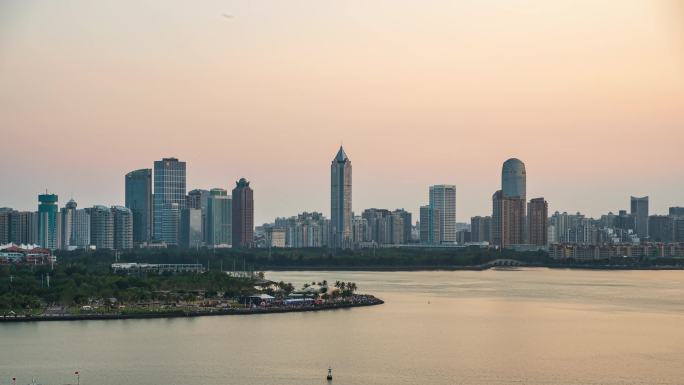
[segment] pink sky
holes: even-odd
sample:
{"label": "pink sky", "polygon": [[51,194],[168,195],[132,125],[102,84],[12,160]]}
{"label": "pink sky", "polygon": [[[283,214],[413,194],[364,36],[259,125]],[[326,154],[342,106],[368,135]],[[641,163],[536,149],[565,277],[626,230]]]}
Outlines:
{"label": "pink sky", "polygon": [[47,189],[60,195],[60,206],[73,194],[81,206],[123,204],[123,174],[136,168],[151,168],[153,160],[172,155],[188,162],[188,188],[232,187],[239,176],[249,178],[255,191],[257,224],[311,209],[329,214],[329,164],[342,141],[354,167],[353,206],[357,213],[368,207],[405,208],[417,215],[418,206],[426,203],[429,184],[457,184],[457,220],[491,213],[491,194],[499,187],[501,162],[513,156],[527,163],[529,197],[545,196],[552,211],[579,211],[595,216],[629,206],[629,195],[650,195],[652,212],[666,213],[667,207],[684,204],[684,4],[675,0],[590,0],[336,1],[302,0],[96,2],[84,1],[3,1],[0,5],[0,141],[2,145],[0,205],[35,210],[38,193]]}

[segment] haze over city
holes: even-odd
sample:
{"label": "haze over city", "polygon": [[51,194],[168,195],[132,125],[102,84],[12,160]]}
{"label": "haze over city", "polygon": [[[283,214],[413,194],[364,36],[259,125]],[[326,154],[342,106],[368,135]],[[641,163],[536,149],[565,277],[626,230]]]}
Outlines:
{"label": "haze over city", "polygon": [[578,211],[593,216],[628,207],[630,195],[651,197],[651,212],[663,212],[679,202],[684,185],[681,147],[684,142],[684,11],[677,1],[555,1],[417,2],[403,1],[353,2],[281,1],[247,2],[156,2],[97,4],[86,2],[3,2],[0,6],[0,121],[4,161],[0,163],[3,205],[33,210],[37,194],[47,189],[65,202],[72,195],[84,207],[96,204],[123,204],[123,174],[137,168],[150,168],[153,161],[172,155],[188,163],[188,188],[232,187],[239,177],[249,178],[255,191],[255,222],[260,223],[306,210],[329,211],[329,163],[341,142],[354,162],[354,211],[370,207],[403,207],[414,212],[426,201],[429,184],[456,184],[459,222],[491,211],[491,195],[499,187],[501,162],[513,156],[524,160],[528,171],[528,196],[545,196],[551,211]]}

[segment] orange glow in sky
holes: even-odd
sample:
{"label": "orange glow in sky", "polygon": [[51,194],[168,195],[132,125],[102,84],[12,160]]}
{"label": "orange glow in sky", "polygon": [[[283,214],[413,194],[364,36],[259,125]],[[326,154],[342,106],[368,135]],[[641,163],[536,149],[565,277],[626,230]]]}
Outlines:
{"label": "orange glow in sky", "polygon": [[651,195],[651,212],[665,212],[667,207],[684,204],[684,6],[676,0],[489,0],[437,1],[375,0],[295,0],[91,2],[86,0],[53,2],[8,0],[0,3],[0,179],[2,183],[0,206],[35,210],[38,193],[46,188],[60,195],[60,207],[73,194],[80,206],[123,204],[124,174],[137,168],[151,168],[154,160],[172,155],[188,162],[188,188],[232,187],[241,176],[253,181],[257,223],[311,209],[329,214],[329,165],[342,141],[352,162],[354,210],[358,213],[367,207],[405,208],[417,214],[418,206],[426,203],[429,184],[457,184],[457,220],[468,221],[471,215],[490,215],[492,193],[499,188],[501,163],[512,156],[527,163],[528,197],[546,197],[550,211],[578,211],[595,216],[629,206],[629,195]]}

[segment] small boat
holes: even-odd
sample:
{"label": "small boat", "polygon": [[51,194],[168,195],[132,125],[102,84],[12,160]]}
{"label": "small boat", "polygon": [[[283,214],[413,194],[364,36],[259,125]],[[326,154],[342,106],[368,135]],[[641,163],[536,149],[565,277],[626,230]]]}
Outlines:
{"label": "small boat", "polygon": [[333,377],[332,376],[332,370],[329,366],[327,377],[328,382],[329,381],[332,381]]}

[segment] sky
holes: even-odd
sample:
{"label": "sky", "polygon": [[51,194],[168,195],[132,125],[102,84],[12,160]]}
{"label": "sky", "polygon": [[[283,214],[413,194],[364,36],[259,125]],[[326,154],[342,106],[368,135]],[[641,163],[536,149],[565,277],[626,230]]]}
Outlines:
{"label": "sky", "polygon": [[118,1],[114,2],[2,0],[0,12],[0,206],[36,210],[38,194],[46,189],[59,195],[60,207],[72,196],[81,206],[124,204],[124,175],[134,169],[151,168],[154,160],[173,156],[187,162],[188,188],[233,188],[240,176],[249,179],[255,192],[256,224],[314,209],[330,215],[330,163],[342,143],[353,164],[353,209],[357,214],[367,207],[404,208],[418,214],[418,207],[427,203],[429,184],[457,185],[457,221],[466,222],[471,216],[491,214],[491,196],[500,186],[501,164],[513,156],[527,164],[527,197],[545,197],[551,211],[581,212],[591,216],[629,208],[629,195],[650,196],[651,213],[666,213],[668,206],[684,205],[684,2],[673,0],[457,0],[447,1],[370,0]]}

